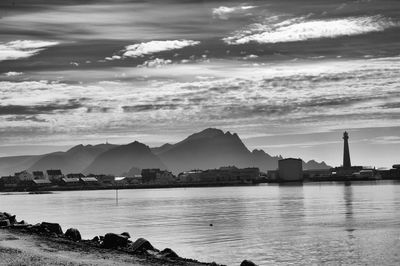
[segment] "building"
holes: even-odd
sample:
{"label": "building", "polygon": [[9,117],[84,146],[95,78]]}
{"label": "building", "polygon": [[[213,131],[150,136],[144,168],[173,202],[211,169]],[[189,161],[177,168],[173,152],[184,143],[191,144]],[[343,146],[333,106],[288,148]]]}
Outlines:
{"label": "building", "polygon": [[86,176],[81,173],[69,173],[71,174],[67,174],[67,178],[76,178],[78,179],[84,177]]}
{"label": "building", "polygon": [[33,178],[34,180],[41,179],[46,179],[43,171],[33,171]]}
{"label": "building", "polygon": [[302,181],[303,179],[302,159],[289,158],[285,158],[287,159],[282,159],[278,161],[278,165],[279,179],[281,181]]}
{"label": "building", "polygon": [[52,184],[49,180],[45,179],[32,179],[34,180],[30,180],[28,185],[31,187],[40,188],[44,187],[48,187],[52,186]]}
{"label": "building", "polygon": [[33,175],[28,172],[25,169],[24,171],[18,172],[14,174],[15,176],[19,178],[20,181],[27,181],[32,180],[34,179]]}
{"label": "building", "polygon": [[80,179],[78,178],[71,177],[69,178],[63,178],[60,180],[60,184],[64,186],[80,186],[81,184]]}
{"label": "building", "polygon": [[200,179],[201,173],[204,171],[198,170],[193,170],[189,171],[186,171],[179,174],[177,178],[177,181],[181,183],[195,183],[200,181]]}
{"label": "building", "polygon": [[80,182],[85,185],[88,186],[95,186],[99,185],[99,183],[97,179],[98,178],[92,177],[82,177],[81,179],[80,177]]}
{"label": "building", "polygon": [[176,179],[174,175],[170,172],[165,170],[161,170],[157,168],[152,168],[154,169],[142,169],[141,174],[143,183],[162,184],[168,184],[176,182]]}
{"label": "building", "polygon": [[56,169],[58,170],[49,170],[45,171],[47,172],[48,179],[53,182],[57,182],[61,180],[64,176],[61,171],[62,170]]}
{"label": "building", "polygon": [[20,180],[17,176],[2,176],[0,180],[0,187],[5,188],[15,188],[19,186]]}

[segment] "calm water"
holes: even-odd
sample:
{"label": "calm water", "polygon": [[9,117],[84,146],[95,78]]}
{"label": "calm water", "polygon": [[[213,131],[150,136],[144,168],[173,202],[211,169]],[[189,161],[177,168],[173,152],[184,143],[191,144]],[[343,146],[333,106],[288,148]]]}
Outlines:
{"label": "calm water", "polygon": [[115,202],[115,191],[88,191],[58,192],[46,195],[0,194],[0,209],[14,213],[20,218],[31,222],[50,221],[59,222],[65,230],[69,227],[78,227],[85,238],[90,238],[101,233],[129,231],[132,238],[145,237],[159,249],[170,247],[182,256],[194,258],[204,261],[214,261],[231,265],[239,265],[243,259],[250,259],[261,265],[317,265],[321,264],[332,265],[343,264],[350,265],[400,265],[400,182],[355,183],[348,187],[340,183],[306,185],[302,186],[271,186],[157,189],[119,191],[119,203]]}

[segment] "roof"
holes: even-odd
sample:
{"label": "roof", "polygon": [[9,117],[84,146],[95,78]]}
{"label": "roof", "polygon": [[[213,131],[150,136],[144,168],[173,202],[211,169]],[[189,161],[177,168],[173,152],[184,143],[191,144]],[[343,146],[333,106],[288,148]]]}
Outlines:
{"label": "roof", "polygon": [[80,179],[84,182],[98,182],[97,178],[93,177],[83,177]]}
{"label": "roof", "polygon": [[285,158],[283,159],[278,160],[280,161],[302,161],[302,159],[298,158]]}
{"label": "roof", "polygon": [[79,182],[79,178],[62,178],[62,182],[63,181],[67,183],[75,183]]}
{"label": "roof", "polygon": [[37,179],[35,180],[31,180],[36,184],[51,184],[51,182],[49,180],[45,179]]}

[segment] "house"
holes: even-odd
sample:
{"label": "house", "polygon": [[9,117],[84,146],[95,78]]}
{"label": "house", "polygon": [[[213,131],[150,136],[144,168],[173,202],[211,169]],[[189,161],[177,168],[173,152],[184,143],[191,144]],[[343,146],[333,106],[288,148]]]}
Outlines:
{"label": "house", "polygon": [[86,177],[93,177],[97,179],[98,181],[99,182],[104,185],[113,185],[115,182],[115,177],[111,175],[97,175],[91,174]]}
{"label": "house", "polygon": [[32,174],[31,174],[25,170],[24,171],[18,172],[14,174],[15,176],[19,178],[20,181],[27,181],[32,180],[34,179]]}
{"label": "house", "polygon": [[33,171],[33,178],[34,180],[39,179],[45,179],[45,176],[43,171]]}
{"label": "house", "polygon": [[5,188],[14,188],[18,187],[19,183],[20,183],[20,179],[16,176],[2,176],[0,180],[0,187]]}
{"label": "house", "polygon": [[84,177],[80,178],[81,185],[82,184],[83,184],[87,186],[95,186],[99,185],[99,183],[97,179],[98,178],[92,177]]}
{"label": "house", "polygon": [[81,173],[69,173],[71,174],[67,174],[67,178],[77,178],[79,181],[79,178],[84,177],[86,176]]}
{"label": "house", "polygon": [[80,186],[81,184],[80,179],[78,178],[63,178],[60,180],[60,184],[64,186]]}
{"label": "house", "polygon": [[47,172],[48,179],[53,182],[57,182],[61,180],[64,176],[61,171],[61,170],[57,169],[59,170],[49,170],[45,171]]}
{"label": "house", "polygon": [[52,186],[52,184],[49,180],[45,179],[34,179],[29,181],[29,186],[34,187],[47,187]]}
{"label": "house", "polygon": [[143,183],[163,184],[166,184],[176,182],[175,176],[170,172],[165,170],[161,170],[157,168],[152,168],[154,169],[142,169],[142,175],[141,173]]}

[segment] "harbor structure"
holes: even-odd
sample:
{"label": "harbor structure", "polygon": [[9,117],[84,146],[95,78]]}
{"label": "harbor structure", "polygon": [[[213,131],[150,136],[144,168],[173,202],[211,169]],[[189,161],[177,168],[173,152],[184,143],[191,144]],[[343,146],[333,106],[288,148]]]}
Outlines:
{"label": "harbor structure", "polygon": [[295,181],[302,181],[303,179],[303,174],[302,161],[301,159],[293,158],[285,158],[287,159],[282,159],[278,161],[278,166],[279,180],[282,181],[290,182]]}

